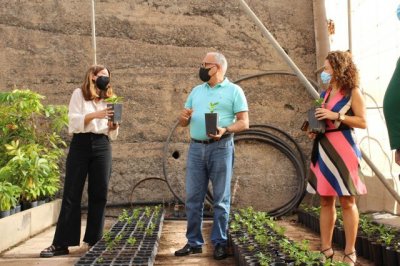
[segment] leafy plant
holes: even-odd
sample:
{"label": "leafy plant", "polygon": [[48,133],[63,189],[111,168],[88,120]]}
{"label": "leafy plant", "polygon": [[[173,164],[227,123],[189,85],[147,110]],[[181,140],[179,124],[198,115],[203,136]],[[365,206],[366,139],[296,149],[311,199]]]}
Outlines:
{"label": "leafy plant", "polygon": [[144,222],[142,221],[138,221],[137,224],[137,228],[142,229],[144,226]]}
{"label": "leafy plant", "polygon": [[148,206],[146,206],[145,209],[145,213],[146,217],[150,217],[152,212],[152,209]]}
{"label": "leafy plant", "polygon": [[113,96],[104,100],[105,102],[115,104],[122,102],[123,98],[124,97],[120,97],[114,94]]}
{"label": "leafy plant", "polygon": [[132,216],[136,221],[139,217],[140,212],[141,214],[141,208],[135,208],[133,211]]}
{"label": "leafy plant", "polygon": [[210,102],[209,105],[209,109],[210,113],[214,113],[215,109],[219,103],[220,102]]}
{"label": "leafy plant", "polygon": [[128,244],[133,246],[133,244],[134,246],[137,241],[135,237],[129,237],[127,241]]}
{"label": "leafy plant", "polygon": [[319,98],[314,101],[314,105],[317,107],[321,107],[323,103],[324,99],[325,98]]}
{"label": "leafy plant", "polygon": [[272,262],[272,257],[268,255],[261,252],[260,252],[256,254],[256,256],[258,259],[261,266],[269,266]]}
{"label": "leafy plant", "polygon": [[107,242],[107,243],[111,241],[112,235],[110,231],[105,232],[103,235],[103,239],[104,237],[105,242]]}
{"label": "leafy plant", "polygon": [[68,122],[67,110],[66,106],[57,106],[51,105],[45,106],[40,102],[45,97],[29,90],[20,90],[16,89],[11,92],[0,92],[0,181],[7,181],[21,188],[21,196],[22,200],[29,201],[53,196],[59,190],[59,180],[60,172],[59,165],[60,159],[64,154],[65,143],[60,135],[62,130],[67,126]]}
{"label": "leafy plant", "polygon": [[129,217],[128,211],[125,209],[123,209],[122,213],[118,216],[118,220],[121,222],[125,222]]}
{"label": "leafy plant", "polygon": [[18,200],[17,199],[20,193],[20,188],[6,181],[2,181],[4,182],[0,182],[0,211],[6,211],[17,205]]}

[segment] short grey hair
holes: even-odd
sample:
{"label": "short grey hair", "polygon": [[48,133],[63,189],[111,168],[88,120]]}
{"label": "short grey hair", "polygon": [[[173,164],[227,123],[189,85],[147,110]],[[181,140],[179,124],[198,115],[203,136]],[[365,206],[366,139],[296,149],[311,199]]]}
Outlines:
{"label": "short grey hair", "polygon": [[209,54],[213,55],[215,59],[217,64],[218,64],[222,67],[222,71],[224,76],[227,70],[228,65],[227,61],[225,57],[222,53],[216,52],[210,52]]}

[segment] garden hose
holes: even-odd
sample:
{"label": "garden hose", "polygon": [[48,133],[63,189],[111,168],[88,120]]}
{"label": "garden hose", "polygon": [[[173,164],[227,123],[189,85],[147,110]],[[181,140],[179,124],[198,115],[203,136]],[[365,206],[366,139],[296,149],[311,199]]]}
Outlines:
{"label": "garden hose", "polygon": [[[235,134],[234,138],[234,142],[253,140],[261,142],[272,146],[276,148],[289,158],[295,169],[298,182],[296,193],[288,202],[268,212],[272,216],[281,216],[291,211],[299,205],[304,196],[306,183],[305,157],[303,153],[298,145],[290,135],[275,127],[268,125],[255,125],[250,127],[250,129]],[[288,138],[291,143],[295,145],[296,149],[294,149],[282,139],[272,133],[257,129],[251,129],[254,128],[264,128],[262,127],[272,129],[284,134]],[[169,143],[167,141],[164,151],[163,171],[165,175],[165,181],[168,185],[174,195],[178,194],[173,190],[168,178],[166,163],[166,155],[167,157]],[[210,191],[207,192],[210,203],[212,203],[212,196]],[[183,199],[178,196],[178,200],[183,203]]]}
{"label": "garden hose", "polygon": [[272,134],[258,130],[249,130],[237,133],[237,138],[235,135],[235,142],[246,140],[254,140],[259,141],[272,146],[280,151],[290,160],[294,167],[296,171],[297,181],[297,188],[296,192],[294,196],[288,200],[288,202],[268,212],[269,215],[277,217],[281,216],[288,213],[297,207],[300,203],[303,198],[305,193],[306,181],[306,172],[304,167],[304,163],[297,156],[296,151],[288,145],[283,141]]}

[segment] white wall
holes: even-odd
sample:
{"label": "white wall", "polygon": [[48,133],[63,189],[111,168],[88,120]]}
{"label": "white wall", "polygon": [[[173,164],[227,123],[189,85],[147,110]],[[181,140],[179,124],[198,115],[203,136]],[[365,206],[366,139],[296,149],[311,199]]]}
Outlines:
{"label": "white wall", "polygon": [[[386,177],[394,179],[394,187],[399,191],[399,177],[400,168],[393,163],[393,153],[390,149],[382,107],[384,94],[400,54],[400,22],[397,16],[396,11],[400,0],[351,0],[351,24],[352,51],[356,64],[360,71],[361,88],[365,94],[367,109],[368,129],[357,132],[361,148],[366,152],[375,164]],[[330,38],[331,50],[349,50],[348,17],[348,0],[325,0],[326,6],[327,19],[332,19],[335,24],[335,34]],[[363,173],[372,176],[370,169],[363,162]],[[389,196],[388,200],[394,201]]]}

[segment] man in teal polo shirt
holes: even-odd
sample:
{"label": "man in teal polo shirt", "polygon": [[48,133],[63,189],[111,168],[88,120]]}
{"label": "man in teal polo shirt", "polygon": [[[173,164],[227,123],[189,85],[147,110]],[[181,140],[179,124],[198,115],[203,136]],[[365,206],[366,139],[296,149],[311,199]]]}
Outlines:
{"label": "man in teal polo shirt", "polygon": [[[233,133],[249,128],[248,108],[247,101],[242,89],[225,78],[227,67],[226,58],[221,53],[209,52],[204,58],[199,71],[199,77],[204,83],[193,88],[185,104],[185,108],[181,113],[179,120],[182,127],[190,126],[191,141],[188,154],[186,173],[186,200],[187,230],[186,235],[188,242],[183,248],[175,252],[175,256],[184,256],[195,253],[201,253],[204,242],[201,231],[202,227],[204,202],[209,180],[211,180],[213,191],[213,198],[214,220],[211,236],[211,240],[214,247],[214,258],[218,260],[226,258],[227,233],[230,209],[231,179],[233,169],[234,151]],[[218,114],[218,125],[216,133],[207,135],[205,125],[205,113],[209,113],[210,103],[217,103],[214,112]]]}

